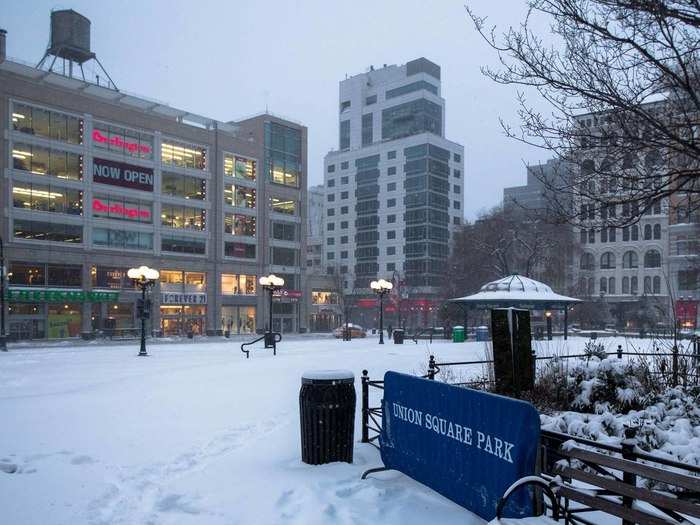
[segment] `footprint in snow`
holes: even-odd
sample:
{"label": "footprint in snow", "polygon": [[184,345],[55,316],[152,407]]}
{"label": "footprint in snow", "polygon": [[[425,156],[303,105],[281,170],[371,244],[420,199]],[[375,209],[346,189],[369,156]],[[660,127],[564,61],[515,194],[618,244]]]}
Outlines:
{"label": "footprint in snow", "polygon": [[70,463],[74,465],[76,465],[91,464],[96,462],[92,457],[85,455],[80,455],[71,459]]}
{"label": "footprint in snow", "polygon": [[195,515],[199,514],[202,512],[193,504],[192,499],[185,495],[181,494],[169,494],[160,499],[156,504],[155,507],[159,512],[178,512]]}

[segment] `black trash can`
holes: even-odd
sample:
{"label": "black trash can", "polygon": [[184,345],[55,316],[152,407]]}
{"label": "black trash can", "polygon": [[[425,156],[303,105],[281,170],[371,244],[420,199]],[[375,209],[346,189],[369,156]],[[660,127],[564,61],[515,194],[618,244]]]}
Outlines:
{"label": "black trash can", "polygon": [[405,333],[403,329],[396,329],[393,331],[393,335],[394,343],[397,344],[402,344],[404,343]]}
{"label": "black trash can", "polygon": [[339,461],[352,463],[353,458],[354,425],[356,401],[353,372],[345,370],[308,371],[302,375],[302,383],[299,397],[300,411],[302,462],[315,465]]}

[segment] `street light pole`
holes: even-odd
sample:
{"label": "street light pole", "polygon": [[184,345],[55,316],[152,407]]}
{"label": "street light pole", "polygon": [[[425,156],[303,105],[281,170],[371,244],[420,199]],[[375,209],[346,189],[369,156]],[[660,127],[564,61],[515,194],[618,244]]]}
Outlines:
{"label": "street light pole", "polygon": [[274,292],[280,289],[284,286],[285,282],[283,278],[275,276],[274,274],[259,278],[259,283],[263,289],[269,291],[269,322],[265,340],[265,348],[273,347],[274,343],[272,335],[273,331],[272,329],[273,315],[273,298]]}
{"label": "street light pole", "polygon": [[5,299],[5,269],[4,246],[3,238],[0,235],[0,351],[7,352],[5,312],[6,308]]}
{"label": "street light pole", "polygon": [[379,334],[380,336],[379,340],[379,344],[384,344],[383,331],[383,296],[390,292],[393,287],[392,283],[383,279],[379,279],[378,281],[372,281],[370,284],[370,288],[379,296],[380,318]]}
{"label": "street light pole", "polygon": [[141,266],[137,268],[128,269],[127,276],[134,281],[136,285],[140,288],[142,293],[141,298],[141,303],[138,311],[141,321],[141,335],[140,348],[138,356],[148,356],[146,348],[146,319],[150,317],[150,310],[146,300],[146,293],[148,288],[154,285],[159,276],[159,271],[145,266]]}

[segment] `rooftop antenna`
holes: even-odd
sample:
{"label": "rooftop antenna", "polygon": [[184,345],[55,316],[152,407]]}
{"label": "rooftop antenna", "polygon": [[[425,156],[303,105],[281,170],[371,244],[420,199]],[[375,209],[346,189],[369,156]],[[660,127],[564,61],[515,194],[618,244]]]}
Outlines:
{"label": "rooftop antenna", "polygon": [[90,39],[91,23],[89,19],[73,10],[52,10],[51,15],[51,29],[50,40],[45,53],[36,67],[41,70],[48,63],[48,71],[53,73],[58,58],[62,59],[62,74],[74,79],[74,66],[80,69],[80,75],[83,81],[87,82],[84,71],[83,64],[91,60],[95,61],[108,80],[114,90],[119,91],[116,85],[94,53],[90,50]]}

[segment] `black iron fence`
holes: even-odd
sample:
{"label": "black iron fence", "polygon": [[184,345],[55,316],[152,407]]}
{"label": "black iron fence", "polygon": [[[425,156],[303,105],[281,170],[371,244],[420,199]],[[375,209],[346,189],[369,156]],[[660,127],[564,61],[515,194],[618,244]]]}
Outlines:
{"label": "black iron fence", "polygon": [[[554,464],[563,457],[558,452],[564,442],[572,440],[580,444],[634,461],[639,461],[678,469],[678,471],[700,476],[700,466],[681,463],[670,459],[645,453],[633,448],[606,444],[576,436],[542,429],[538,469],[544,474],[554,475]],[[381,400],[376,406],[372,405],[370,392],[383,390],[385,383],[381,380],[371,379],[367,370],[363,370],[361,379],[362,397],[362,442],[371,444],[379,449],[379,434],[381,433],[382,411]],[[693,376],[697,378],[700,361],[698,353],[698,344],[696,340],[691,353],[680,353],[676,347],[673,352],[657,352],[643,354],[623,351],[620,345],[616,352],[607,352],[605,356],[614,356],[621,360],[623,356],[640,356],[671,357],[671,374],[678,373],[678,364],[681,359],[691,359],[695,366]],[[485,365],[489,366],[493,364],[493,360],[486,359],[482,360],[451,362],[440,362],[430,355],[426,374],[421,377],[433,380],[446,368],[456,366]],[[494,383],[493,379],[484,378],[476,381],[448,383],[457,386],[487,388]],[[572,354],[560,356],[540,356],[536,358],[538,361],[556,359],[589,358],[591,354]]]}

